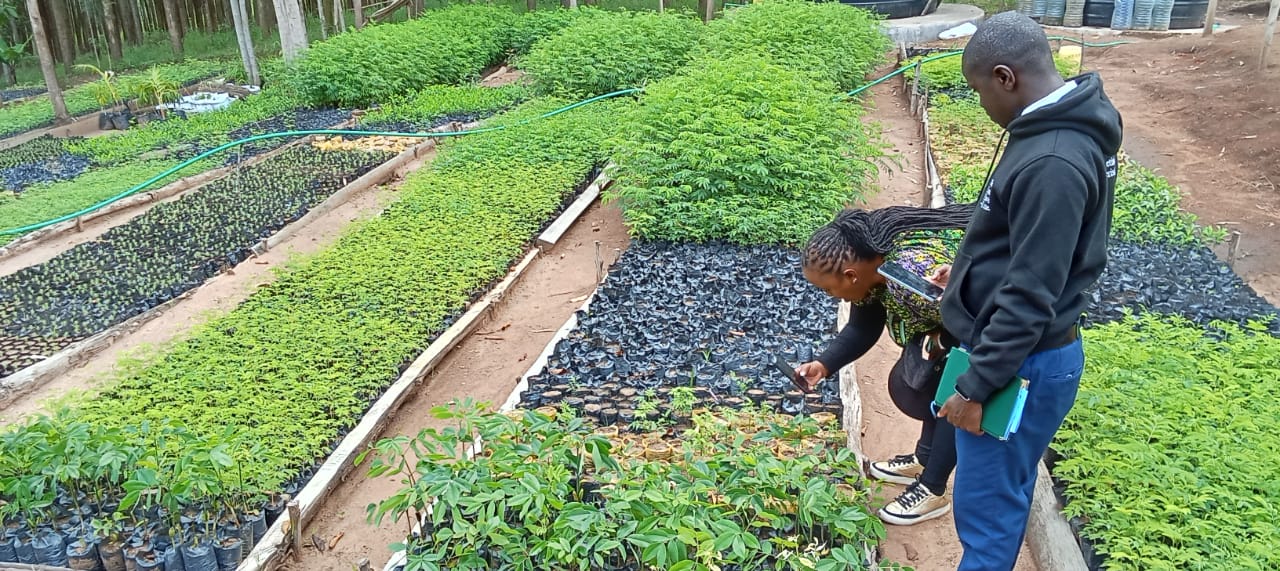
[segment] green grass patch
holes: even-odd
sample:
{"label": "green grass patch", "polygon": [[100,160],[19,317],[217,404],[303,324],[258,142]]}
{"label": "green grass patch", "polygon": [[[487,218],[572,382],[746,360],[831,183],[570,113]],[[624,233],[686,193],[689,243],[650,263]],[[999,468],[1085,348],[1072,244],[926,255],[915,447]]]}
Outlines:
{"label": "green grass patch", "polygon": [[1220,336],[1207,336],[1202,328],[1176,318],[1162,315],[1137,317],[1086,331],[1089,356],[1080,394],[1053,447],[1065,457],[1054,468],[1054,474],[1067,482],[1067,515],[1085,518],[1083,533],[1105,557],[1108,571],[1157,571],[1262,570],[1280,568],[1280,551],[1275,550],[1275,538],[1280,535],[1280,481],[1275,477],[1280,451],[1275,404],[1280,398],[1280,340],[1259,327],[1246,329],[1222,323]]}
{"label": "green grass patch", "polygon": [[605,12],[589,9],[590,16],[580,18],[559,33],[535,44],[529,53],[517,60],[517,65],[531,76],[539,91],[572,97],[588,97],[627,88],[643,86],[646,82],[668,76],[691,58],[693,49],[705,27],[700,21],[677,13]]}

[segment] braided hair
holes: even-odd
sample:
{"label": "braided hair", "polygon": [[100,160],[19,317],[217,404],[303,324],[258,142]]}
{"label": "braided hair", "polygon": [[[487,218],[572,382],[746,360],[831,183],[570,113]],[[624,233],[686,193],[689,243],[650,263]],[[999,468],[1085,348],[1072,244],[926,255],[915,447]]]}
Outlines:
{"label": "braided hair", "polygon": [[814,232],[804,250],[803,267],[816,269],[826,273],[836,273],[849,263],[885,255],[892,250],[895,238],[901,233],[926,230],[962,229],[967,226],[974,210],[974,203],[948,205],[938,209],[896,206],[874,210],[848,209],[841,211],[832,222]]}

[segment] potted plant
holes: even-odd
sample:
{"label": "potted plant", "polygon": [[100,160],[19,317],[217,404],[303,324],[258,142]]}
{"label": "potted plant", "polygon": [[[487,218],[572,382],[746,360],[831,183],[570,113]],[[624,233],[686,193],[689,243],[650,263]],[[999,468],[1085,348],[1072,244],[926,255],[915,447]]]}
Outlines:
{"label": "potted plant", "polygon": [[131,93],[135,98],[139,109],[154,107],[163,119],[167,118],[167,110],[162,105],[180,98],[180,92],[177,84],[164,77],[157,68],[153,67],[145,77],[131,86]]}
{"label": "potted plant", "polygon": [[[122,113],[127,117],[131,115],[126,105],[120,113],[114,110],[122,105],[119,86],[114,71],[101,69],[91,64],[78,64],[75,69],[92,72],[100,78],[91,85],[92,92],[100,108],[98,126],[100,130],[119,129],[116,117]],[[128,122],[126,118],[125,123],[126,129]]]}

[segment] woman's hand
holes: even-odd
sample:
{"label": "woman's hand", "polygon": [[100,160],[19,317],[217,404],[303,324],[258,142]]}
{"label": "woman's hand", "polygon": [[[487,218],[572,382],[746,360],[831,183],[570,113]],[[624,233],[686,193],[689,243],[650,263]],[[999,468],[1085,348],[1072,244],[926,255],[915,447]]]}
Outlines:
{"label": "woman's hand", "polygon": [[945,264],[937,268],[931,276],[929,276],[928,280],[938,286],[945,289],[949,281],[950,272],[952,267],[950,264]]}
{"label": "woman's hand", "polygon": [[796,374],[805,384],[809,390],[813,390],[820,381],[828,376],[829,372],[823,364],[817,361],[812,361],[798,366],[795,370]]}

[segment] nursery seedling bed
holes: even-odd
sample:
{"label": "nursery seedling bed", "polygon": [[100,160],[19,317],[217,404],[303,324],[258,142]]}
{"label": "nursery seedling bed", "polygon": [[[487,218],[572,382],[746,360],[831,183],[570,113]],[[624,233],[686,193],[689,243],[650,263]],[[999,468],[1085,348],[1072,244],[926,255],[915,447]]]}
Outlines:
{"label": "nursery seedling bed", "polygon": [[[306,481],[295,497],[299,511],[297,522],[282,517],[273,524],[265,537],[240,566],[239,571],[273,570],[281,564],[288,552],[289,539],[285,525],[305,528],[326,498],[346,477],[356,456],[380,435],[399,409],[423,381],[463,339],[475,331],[531,266],[543,250],[535,246],[529,250],[504,278],[473,303],[415,359],[366,411],[358,424],[343,437],[333,451],[317,469],[305,471],[302,479]],[[563,224],[560,219],[576,220],[582,213],[567,210],[562,206],[560,215],[547,225]],[[585,186],[591,187],[607,185],[607,177],[600,175]],[[572,201],[581,192],[574,192],[565,202]]]}
{"label": "nursery seedling bed", "polygon": [[[581,530],[581,540],[590,544],[619,540],[631,543],[629,536],[651,516],[661,521],[674,506],[690,507],[677,522],[639,531],[658,534],[652,541],[668,551],[689,541],[684,534],[709,525],[715,532],[691,557],[705,563],[710,559],[727,571],[802,568],[798,553],[811,563],[837,552],[847,568],[880,569],[876,540],[882,526],[865,512],[865,494],[857,462],[841,448],[844,438],[832,414],[801,417],[755,411],[696,411],[678,437],[622,434],[615,426],[598,427],[563,410],[506,411],[507,421],[475,415],[464,406],[451,408],[469,417],[479,430],[443,438],[442,444],[460,441],[481,473],[513,473],[512,477],[563,502],[565,511],[586,508],[636,523],[616,529]],[[451,526],[456,506],[436,510],[449,498],[433,498],[430,504],[414,506],[418,524],[407,545],[413,552],[434,550],[432,531]],[[669,564],[640,564],[638,557],[653,557],[643,543],[619,555],[588,565],[588,569],[666,568]],[[546,534],[523,520],[523,510],[507,511],[508,535],[518,544],[529,536]],[[805,525],[798,514],[819,505],[839,511]],[[450,552],[453,557],[473,557],[471,550],[495,552],[498,548],[468,542]],[[562,569],[555,551],[547,551],[534,563],[548,569]],[[759,519],[726,508],[744,500],[754,506]],[[417,438],[425,443],[442,440],[433,432],[423,431]],[[403,562],[395,559],[384,568],[388,571],[405,568]],[[727,529],[752,538],[734,541]],[[567,486],[560,487],[558,473],[568,474]],[[770,466],[768,470],[742,470],[743,466]],[[558,504],[550,509],[553,520],[561,509]],[[807,507],[801,507],[796,498],[807,496]],[[593,450],[579,461],[578,450]],[[419,468],[428,473],[430,464],[420,463]],[[491,568],[501,567],[499,561],[488,561]],[[775,484],[762,481],[771,478],[782,478]],[[670,499],[657,499],[663,493],[673,494]],[[635,513],[629,507],[646,506]],[[393,456],[378,454],[381,461]],[[553,468],[542,473],[542,464]]]}
{"label": "nursery seedling bed", "polygon": [[45,93],[46,91],[44,88],[34,87],[32,88],[17,88],[0,91],[0,102],[7,104],[16,102]]}
{"label": "nursery seedling bed", "polygon": [[[253,167],[299,144],[303,140],[295,139],[266,152],[262,152],[228,165],[185,177],[154,190],[136,194],[79,217],[25,234],[0,247],[0,275],[7,275],[25,267],[46,261],[70,248],[95,239],[116,226],[123,224],[144,213],[156,204],[177,199],[191,191],[201,189],[206,185],[220,180],[240,169]],[[352,124],[349,119],[328,128],[346,128]]]}
{"label": "nursery seedling bed", "polygon": [[[76,366],[80,366],[109,347],[122,337],[128,335],[157,317],[172,310],[178,303],[191,297],[197,291],[193,288],[168,301],[82,341],[75,342],[43,361],[0,380],[0,407],[6,406],[17,398],[40,387],[44,383]],[[298,218],[273,234],[262,239],[248,248],[254,257],[287,242],[301,230],[345,203],[355,194],[398,175],[400,170],[436,146],[436,139],[427,139],[418,145],[401,153],[352,181]],[[443,131],[454,130],[472,126],[453,123],[436,128]]]}
{"label": "nursery seedling bed", "polygon": [[[600,241],[606,270],[629,241],[618,209],[596,205],[583,214],[552,250],[545,250],[488,315],[475,333],[464,338],[406,400],[384,430],[382,435],[413,434],[425,427],[443,428],[444,422],[429,415],[432,407],[471,397],[479,402],[503,403],[546,345],[557,338],[554,331],[582,305],[582,297],[592,292],[597,282],[596,241]],[[392,482],[355,475],[340,483],[320,507],[303,533],[304,539],[315,535],[329,539],[341,534],[342,538],[333,548],[323,551],[304,549],[298,562],[284,564],[283,569],[302,571],[348,571],[361,557],[370,559],[374,568],[381,568],[391,553],[385,546],[404,540],[404,527],[388,522],[376,527],[363,522],[362,515],[367,504],[378,501],[393,493]]]}
{"label": "nursery seedling bed", "polygon": [[591,307],[548,359],[545,371],[530,377],[519,404],[527,408],[567,406],[606,425],[645,426],[640,411],[650,410],[651,423],[662,417],[678,387],[691,388],[699,406],[739,407],[748,399],[761,406],[794,414],[808,411],[843,415],[838,382],[827,380],[810,396],[799,392],[772,366],[775,353],[793,365],[813,359],[815,349],[832,337],[836,319],[829,300],[800,277],[798,253],[778,248],[638,243],[629,248],[598,291]]}
{"label": "nursery seedling bed", "polygon": [[[293,221],[343,185],[345,177],[358,177],[382,160],[382,155],[325,153],[299,148],[277,157],[279,164],[262,164],[237,177],[222,180],[220,185],[208,187],[208,193],[192,194],[179,201],[162,205],[95,240],[67,251],[45,263],[21,270],[2,279],[5,303],[5,341],[15,346],[6,348],[6,377],[42,359],[28,347],[35,347],[47,354],[99,333],[175,297],[244,260],[256,242]],[[257,188],[281,177],[285,179],[277,194]],[[228,212],[223,208],[241,194],[240,212]],[[23,341],[31,338],[54,340],[36,345]],[[301,161],[304,169],[293,174],[287,169]],[[187,218],[194,211],[199,218]],[[212,220],[217,228],[206,225]]]}
{"label": "nursery seedling bed", "polygon": [[41,137],[5,151],[4,157],[0,159],[0,189],[18,193],[32,184],[70,179],[78,176],[90,166],[90,159],[67,151],[63,140],[50,137]]}

